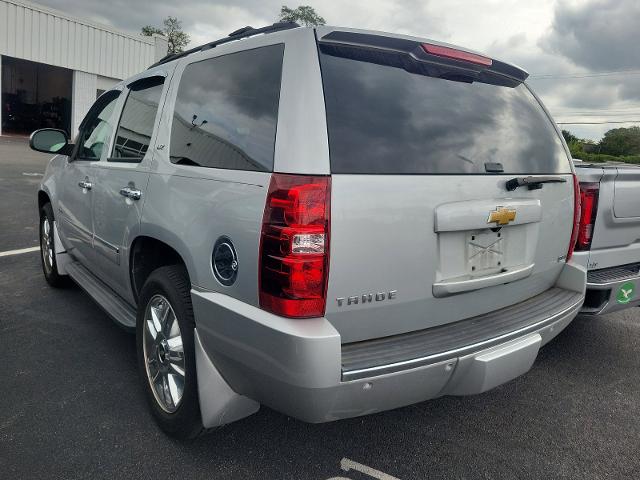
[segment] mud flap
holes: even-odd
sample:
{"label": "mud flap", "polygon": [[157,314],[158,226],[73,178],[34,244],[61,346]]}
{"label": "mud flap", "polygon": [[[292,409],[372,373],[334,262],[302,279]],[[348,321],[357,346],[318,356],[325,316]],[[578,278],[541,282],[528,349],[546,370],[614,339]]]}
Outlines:
{"label": "mud flap", "polygon": [[67,252],[60,239],[57,226],[57,221],[54,220],[53,224],[54,226],[54,247],[57,270],[59,275],[68,275],[66,268],[68,264],[73,262],[73,261]]}
{"label": "mud flap", "polygon": [[234,422],[258,411],[260,404],[244,396],[238,394],[231,389],[214,365],[202,345],[196,329],[194,335],[198,387],[198,391],[203,427],[211,428]]}

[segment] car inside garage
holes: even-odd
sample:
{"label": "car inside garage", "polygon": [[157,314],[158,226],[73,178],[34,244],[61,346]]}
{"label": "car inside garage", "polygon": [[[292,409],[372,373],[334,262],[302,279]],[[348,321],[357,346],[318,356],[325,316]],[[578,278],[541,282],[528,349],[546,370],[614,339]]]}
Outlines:
{"label": "car inside garage", "polygon": [[73,77],[72,70],[31,61],[2,56],[2,133],[20,135],[29,134],[34,130],[47,127],[63,129],[69,133],[71,121],[71,102]]}

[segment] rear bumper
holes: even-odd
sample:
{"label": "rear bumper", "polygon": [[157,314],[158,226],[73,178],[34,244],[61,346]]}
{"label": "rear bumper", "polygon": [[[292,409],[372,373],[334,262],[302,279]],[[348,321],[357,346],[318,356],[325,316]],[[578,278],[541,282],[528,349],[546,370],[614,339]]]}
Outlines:
{"label": "rear bumper", "polygon": [[[437,344],[429,344],[429,349],[442,345],[436,355],[424,355],[428,350],[420,350],[416,341],[403,354],[404,362],[372,355],[366,356],[370,369],[362,361],[363,356],[353,355],[353,348],[341,344],[340,335],[326,319],[290,320],[275,316],[221,294],[191,290],[198,332],[205,352],[233,391],[284,413],[309,422],[324,422],[387,410],[445,395],[463,395],[480,393],[508,381],[529,370],[540,348],[566,327],[578,312],[584,299],[585,271],[579,267],[567,266],[554,291],[563,290],[565,302],[550,303],[546,310],[539,308],[532,312],[529,324],[522,317],[509,332],[508,321],[490,339],[485,335],[465,336],[469,329],[478,332],[468,322],[452,337]],[[484,315],[475,319],[477,325],[491,323],[491,317]],[[350,364],[356,357],[360,358],[359,369],[350,369]]]}
{"label": "rear bumper", "polygon": [[586,298],[581,313],[595,315],[605,314],[640,305],[640,296],[638,290],[640,286],[640,263],[625,265],[589,271],[587,275],[587,287]]}

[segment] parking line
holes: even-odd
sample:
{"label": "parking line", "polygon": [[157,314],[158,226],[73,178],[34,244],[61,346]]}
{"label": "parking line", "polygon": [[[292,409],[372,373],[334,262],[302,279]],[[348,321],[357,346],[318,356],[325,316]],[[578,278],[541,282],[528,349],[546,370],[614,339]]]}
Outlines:
{"label": "parking line", "polygon": [[340,463],[341,469],[346,472],[353,470],[364,474],[376,479],[381,480],[399,480],[398,478],[377,470],[365,465],[359,463],[347,458],[343,458]]}
{"label": "parking line", "polygon": [[32,247],[21,249],[11,250],[3,252],[0,252],[0,257],[16,255],[37,251],[41,248],[38,246],[34,247]]}

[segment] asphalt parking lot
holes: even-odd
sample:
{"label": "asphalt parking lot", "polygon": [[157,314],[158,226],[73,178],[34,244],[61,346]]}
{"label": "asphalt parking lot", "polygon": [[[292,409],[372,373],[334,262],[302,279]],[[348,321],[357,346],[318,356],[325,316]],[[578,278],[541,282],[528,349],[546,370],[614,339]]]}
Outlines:
{"label": "asphalt parking lot", "polygon": [[[579,317],[543,350],[530,373],[490,392],[474,397],[448,397],[380,414],[321,425],[306,424],[262,407],[255,415],[186,444],[170,440],[155,426],[146,406],[136,368],[134,338],[115,325],[78,287],[52,290],[44,281],[37,252],[0,256],[0,478],[196,478],[327,479],[337,477],[352,479],[527,478],[640,478],[640,308],[596,318]],[[0,253],[37,245],[36,189],[48,157],[28,151],[25,140],[0,137]]]}

